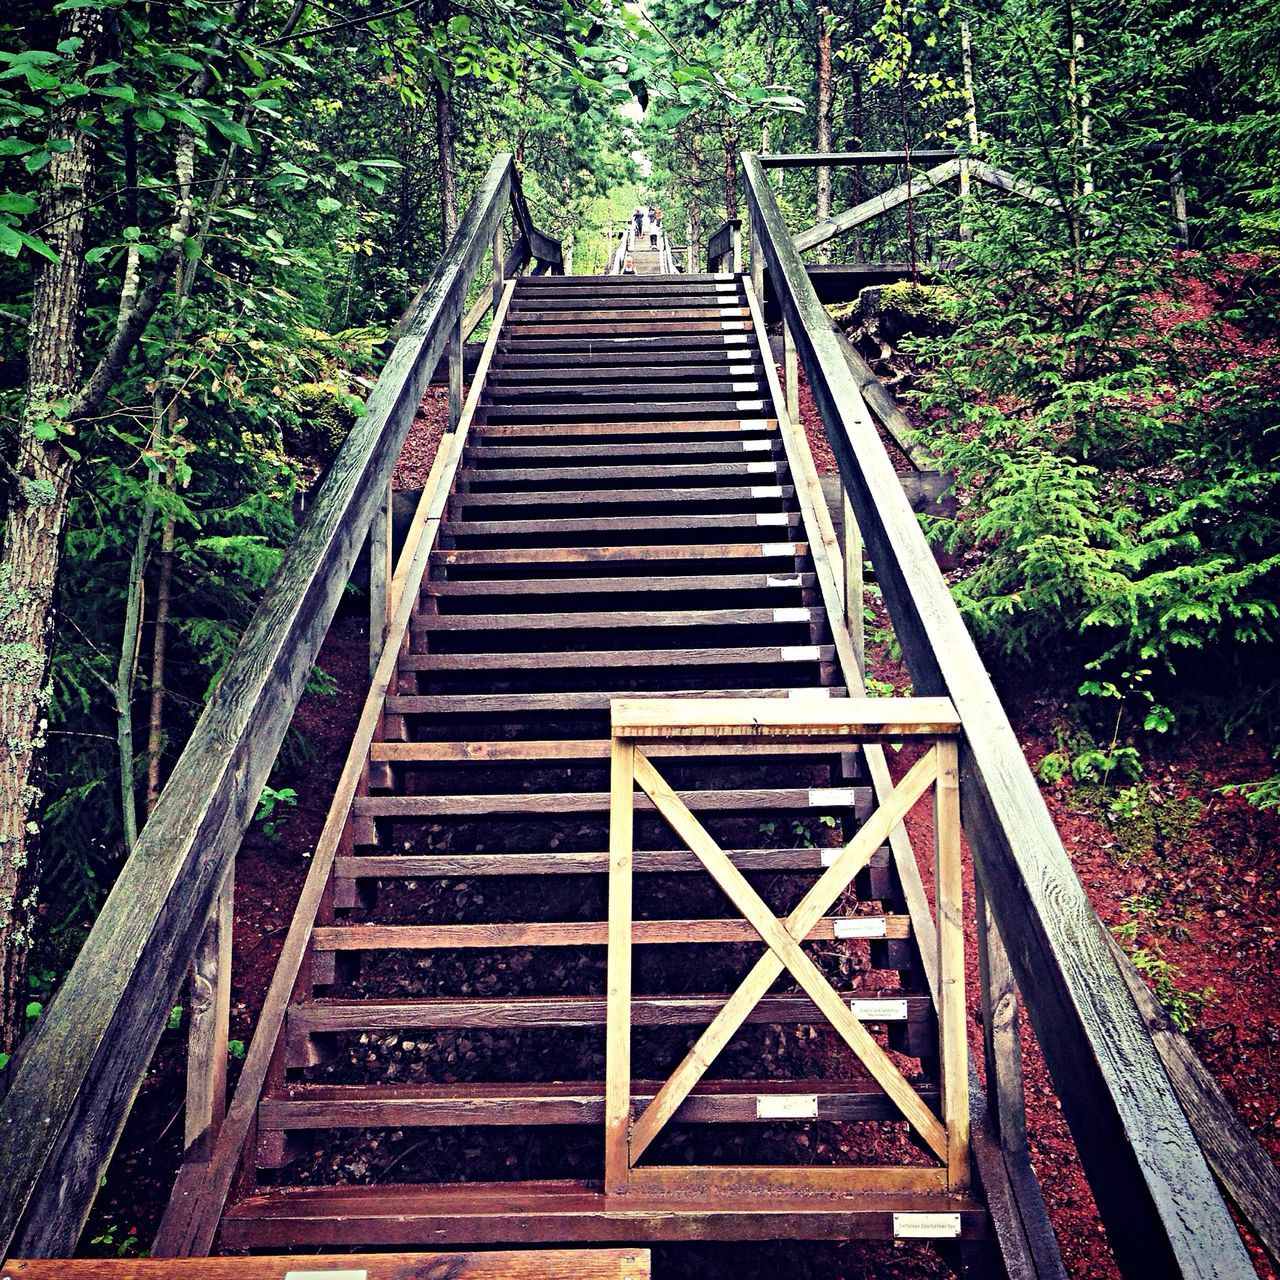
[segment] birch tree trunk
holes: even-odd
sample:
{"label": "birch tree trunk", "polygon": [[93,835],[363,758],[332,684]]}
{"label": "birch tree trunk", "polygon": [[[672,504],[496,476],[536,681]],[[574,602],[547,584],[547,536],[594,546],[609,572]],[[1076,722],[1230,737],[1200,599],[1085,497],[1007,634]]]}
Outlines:
{"label": "birch tree trunk", "polygon": [[[816,8],[818,27],[816,77],[816,152],[829,153],[832,149],[832,118],[833,100],[832,65],[831,8],[827,3],[819,3]],[[820,222],[830,216],[832,205],[832,169],[828,166],[819,166],[816,171],[816,221]],[[822,262],[829,261],[829,249],[824,246],[819,250],[818,259]]]}
{"label": "birch tree trunk", "polygon": [[[20,1033],[27,960],[36,905],[39,807],[43,782],[41,765],[54,615],[54,592],[75,464],[62,445],[63,411],[82,379],[88,217],[96,158],[94,138],[77,127],[78,111],[74,100],[61,106],[51,121],[50,139],[68,147],[52,154],[41,215],[58,262],[42,264],[35,283],[29,327],[27,392],[20,418],[12,487],[0,556],[0,742],[4,742],[4,765],[0,777],[0,1050],[11,1052]],[[64,18],[60,38],[79,39],[78,60],[84,70],[94,65],[105,38],[101,14],[76,8]]]}

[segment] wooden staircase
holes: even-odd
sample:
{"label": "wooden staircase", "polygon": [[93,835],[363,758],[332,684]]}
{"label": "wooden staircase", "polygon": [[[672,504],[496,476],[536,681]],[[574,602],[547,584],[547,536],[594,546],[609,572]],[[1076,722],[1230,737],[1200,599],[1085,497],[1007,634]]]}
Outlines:
{"label": "wooden staircase", "polygon": [[[986,1213],[963,1191],[921,1193],[911,1175],[882,1185],[849,1169],[888,1158],[927,1166],[896,1106],[845,1049],[803,990],[776,983],[649,1153],[659,1165],[780,1165],[785,1171],[767,1196],[727,1178],[704,1194],[603,1193],[610,706],[617,698],[727,696],[809,702],[844,695],[848,638],[821,585],[832,540],[802,433],[785,420],[750,288],[737,276],[524,278],[508,286],[455,440],[446,439],[414,533],[434,540],[404,642],[365,712],[376,724],[325,890],[298,909],[306,944],[217,1237],[223,1249],[760,1238],[890,1238],[942,1211],[941,1235],[982,1236]],[[791,741],[751,752],[710,742],[654,754],[679,796],[778,915],[790,910],[856,830],[873,801],[860,752]],[[641,1110],[760,955],[759,940],[645,796],[636,796],[632,1106]],[[931,1108],[939,1109],[938,1026],[897,871],[881,847],[837,906],[808,932],[815,960]],[[822,1165],[844,1173],[824,1189]],[[175,1194],[199,1195],[195,1174]]]}

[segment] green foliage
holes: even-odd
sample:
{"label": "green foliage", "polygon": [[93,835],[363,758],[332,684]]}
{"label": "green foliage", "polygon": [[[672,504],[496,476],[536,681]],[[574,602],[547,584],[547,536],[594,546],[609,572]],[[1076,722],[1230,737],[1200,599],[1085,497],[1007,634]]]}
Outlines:
{"label": "green foliage", "polygon": [[[1159,943],[1138,944],[1140,921],[1135,918],[1113,927],[1112,931],[1122,943],[1135,967],[1147,980],[1156,998],[1168,1014],[1175,1027],[1185,1034],[1193,1030],[1203,1009],[1213,1001],[1215,993],[1211,985],[1199,990],[1188,990],[1179,985],[1181,970],[1166,959]],[[1125,904],[1126,909],[1139,914],[1147,914],[1147,904],[1130,898]]]}
{"label": "green foliage", "polygon": [[260,798],[254,820],[261,823],[263,832],[269,840],[278,841],[280,834],[280,829],[285,819],[285,810],[296,806],[298,797],[295,789],[286,787],[278,789],[268,785],[264,789]]}

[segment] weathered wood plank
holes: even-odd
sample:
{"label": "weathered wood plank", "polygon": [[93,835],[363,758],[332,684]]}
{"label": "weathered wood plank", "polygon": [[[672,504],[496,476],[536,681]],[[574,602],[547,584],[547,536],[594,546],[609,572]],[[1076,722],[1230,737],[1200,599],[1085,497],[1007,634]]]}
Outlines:
{"label": "weathered wood plank", "polygon": [[[922,174],[914,175],[910,180],[838,214],[828,218],[795,236],[793,240],[795,249],[802,252],[824,243],[906,202],[911,198],[939,186],[960,173],[960,159],[951,158]],[[773,283],[776,291],[780,284],[774,277]]]}
{"label": "weathered wood plank", "polygon": [[650,1251],[637,1248],[499,1250],[470,1253],[423,1253],[333,1254],[175,1259],[12,1259],[4,1264],[4,1275],[15,1280],[276,1280],[290,1272],[360,1274],[368,1280],[407,1280],[411,1277],[437,1276],[451,1280],[647,1280],[651,1273]]}

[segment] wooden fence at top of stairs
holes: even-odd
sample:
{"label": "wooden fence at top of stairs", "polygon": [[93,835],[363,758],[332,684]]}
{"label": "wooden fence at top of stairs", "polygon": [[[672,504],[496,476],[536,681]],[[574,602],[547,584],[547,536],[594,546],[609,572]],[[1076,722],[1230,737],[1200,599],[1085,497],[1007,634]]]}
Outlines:
{"label": "wooden fence at top of stairs", "polygon": [[[1064,1275],[1027,1155],[1018,1072],[1017,977],[1126,1275],[1249,1275],[1247,1258],[900,489],[755,158],[746,156],[754,275],[511,279],[502,226],[509,210],[515,258],[555,264],[554,247],[532,227],[509,156],[495,161],[206,715],[72,975],[22,1053],[0,1116],[4,1245],[35,1254],[69,1253],[188,961],[204,994],[189,1051],[188,1149],[155,1252],[745,1238],[927,1237],[947,1242],[961,1268],[987,1263],[1019,1277]],[[233,855],[365,533],[371,536],[377,658],[370,693],[233,1099],[223,1099]],[[766,261],[921,698],[866,700],[845,614],[859,605],[809,455],[764,345],[758,282]],[[393,563],[386,486],[424,384],[451,338],[452,421],[399,558]],[[964,1026],[960,814],[976,863],[987,1091],[970,1086]],[[491,334],[464,404],[460,355],[468,289],[487,258],[493,265]],[[933,796],[932,894],[926,892],[902,817]],[[923,752],[895,786],[882,744]],[[384,1180],[358,1180],[376,1150]]]}

